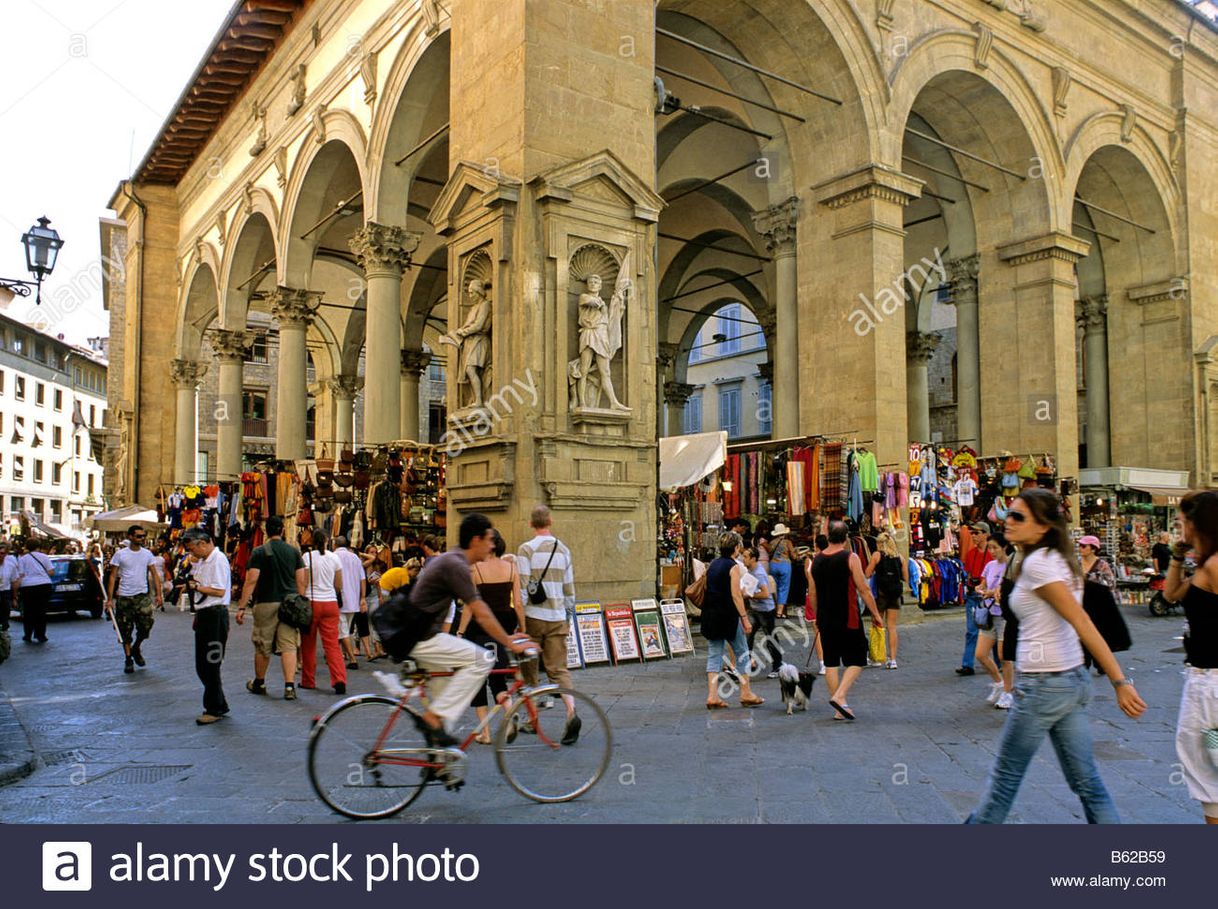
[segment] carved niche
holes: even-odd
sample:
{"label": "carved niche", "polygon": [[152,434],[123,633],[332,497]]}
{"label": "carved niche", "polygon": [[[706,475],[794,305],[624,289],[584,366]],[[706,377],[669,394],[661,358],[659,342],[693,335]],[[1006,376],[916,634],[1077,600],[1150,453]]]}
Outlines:
{"label": "carved niche", "polygon": [[629,252],[597,242],[587,242],[577,247],[569,261],[568,297],[571,308],[568,322],[571,327],[568,349],[576,355],[567,363],[568,397],[573,414],[588,414],[601,411],[611,414],[628,415],[631,409],[623,402],[628,390],[622,356],[623,340],[626,335],[626,319],[633,292],[630,279]]}

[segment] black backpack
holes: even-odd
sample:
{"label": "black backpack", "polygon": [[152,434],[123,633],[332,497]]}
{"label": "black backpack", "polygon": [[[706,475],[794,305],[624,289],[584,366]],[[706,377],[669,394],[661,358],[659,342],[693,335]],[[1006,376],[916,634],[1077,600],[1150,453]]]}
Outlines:
{"label": "black backpack", "polygon": [[877,590],[887,596],[900,596],[904,584],[901,568],[901,559],[897,557],[882,555],[876,570]]}
{"label": "black backpack", "polygon": [[372,622],[386,652],[395,663],[406,659],[416,644],[427,638],[436,618],[436,614],[413,605],[410,601],[410,587],[401,587],[394,591],[372,614]]}

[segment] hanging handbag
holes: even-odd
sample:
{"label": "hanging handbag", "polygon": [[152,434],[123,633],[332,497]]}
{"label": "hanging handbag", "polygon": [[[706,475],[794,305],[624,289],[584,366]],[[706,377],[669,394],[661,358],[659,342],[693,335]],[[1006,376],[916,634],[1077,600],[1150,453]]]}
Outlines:
{"label": "hanging handbag", "polygon": [[555,540],[548,560],[540,578],[529,577],[526,587],[528,600],[535,605],[541,605],[547,602],[548,596],[544,587],[544,579],[550,567],[559,543]]}

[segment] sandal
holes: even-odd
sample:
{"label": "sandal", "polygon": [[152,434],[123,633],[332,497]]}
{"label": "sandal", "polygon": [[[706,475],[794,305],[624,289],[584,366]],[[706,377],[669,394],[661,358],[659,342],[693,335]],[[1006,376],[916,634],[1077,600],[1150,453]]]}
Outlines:
{"label": "sandal", "polygon": [[[849,706],[844,703],[839,703],[831,699],[829,702],[831,707],[832,707],[840,714],[842,719],[853,721],[855,717]],[[834,716],[836,720],[838,717]]]}
{"label": "sandal", "polygon": [[707,710],[714,710],[727,709],[729,705],[723,701],[710,701],[706,703]]}
{"label": "sandal", "polygon": [[477,736],[475,740],[478,744],[487,746],[492,745],[492,740],[489,734],[486,734],[485,738],[481,736]]}
{"label": "sandal", "polygon": [[759,696],[754,696],[751,698],[747,699],[742,696],[741,699],[741,707],[754,707],[759,706],[765,703],[765,699]]}

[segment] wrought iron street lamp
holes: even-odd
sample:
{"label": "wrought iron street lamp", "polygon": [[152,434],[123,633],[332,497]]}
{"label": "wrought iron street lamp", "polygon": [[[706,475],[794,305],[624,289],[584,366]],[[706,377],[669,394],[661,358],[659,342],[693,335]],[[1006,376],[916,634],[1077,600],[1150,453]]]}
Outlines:
{"label": "wrought iron street lamp", "polygon": [[21,238],[25,249],[27,268],[36,278],[35,282],[13,279],[0,278],[0,288],[22,296],[28,296],[31,288],[36,288],[36,303],[41,304],[41,285],[44,279],[53,272],[59,251],[64,242],[50,225],[49,219],[42,217]]}

